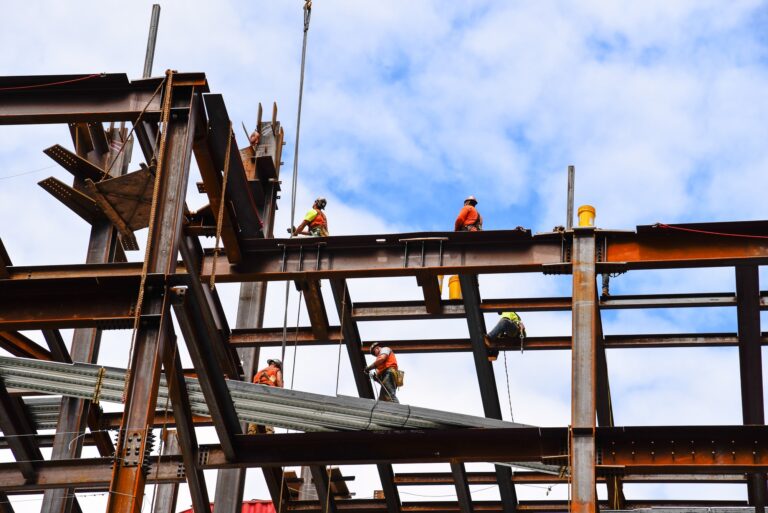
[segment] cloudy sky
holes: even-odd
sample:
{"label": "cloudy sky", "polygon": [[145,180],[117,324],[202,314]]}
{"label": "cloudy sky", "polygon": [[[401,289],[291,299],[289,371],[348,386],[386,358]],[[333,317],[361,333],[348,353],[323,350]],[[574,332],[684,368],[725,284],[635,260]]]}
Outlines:
{"label": "cloudy sky", "polygon": [[[633,229],[637,224],[763,219],[768,157],[768,57],[765,34],[768,6],[756,0],[615,2],[606,0],[559,1],[315,0],[310,30],[297,197],[302,212],[318,194],[327,196],[331,232],[341,234],[449,229],[465,195],[476,194],[488,230],[522,225],[541,232],[565,222],[566,165],[576,165],[576,204],[594,204],[600,228]],[[255,124],[257,104],[277,102],[286,133],[284,181],[292,168],[302,28],[302,1],[183,1],[163,2],[154,70],[205,71],[213,92],[222,93],[235,123]],[[0,30],[0,75],[123,73],[138,79],[142,69],[151,2],[4,2]],[[617,425],[740,424],[738,357],[734,349],[616,350],[607,354]],[[0,127],[0,234],[15,264],[80,263],[89,238],[86,226],[35,184],[49,175],[70,179],[40,152],[54,143],[70,144],[67,127]],[[508,354],[509,387],[515,420],[536,425],[566,425],[569,421],[570,354],[563,352]],[[478,414],[482,413],[470,355],[401,356],[408,378],[401,400],[413,404]],[[736,331],[734,308],[607,312],[602,319],[607,334]],[[721,292],[734,290],[733,270],[704,269],[678,272],[634,272],[612,280],[612,293]],[[568,277],[527,275],[481,278],[481,294],[486,298],[571,294]],[[467,335],[465,322],[455,320],[360,324],[365,340]],[[336,392],[336,350],[299,350],[293,386],[331,394]],[[627,485],[627,498],[746,498],[745,486]],[[413,279],[351,281],[353,300],[420,298]],[[570,333],[569,313],[526,314],[529,335],[566,335]],[[105,337],[100,363],[119,365],[126,360],[128,332],[112,332]],[[343,469],[359,476],[350,486],[362,498],[378,487],[376,474],[367,469]],[[282,325],[283,286],[270,287],[267,325]],[[494,365],[505,417],[510,418],[503,358]],[[267,498],[261,476],[250,471],[245,498]],[[354,395],[352,369],[341,365],[338,393]],[[275,233],[289,226],[289,191],[286,187]],[[220,287],[233,324],[237,286]],[[453,492],[449,486],[402,491],[436,498]],[[16,511],[38,511],[39,497],[17,498]],[[544,499],[548,490],[518,486],[520,498]],[[497,492],[475,487],[475,500],[492,500]],[[192,190],[187,202],[199,207],[205,200]],[[83,504],[101,505],[104,497],[82,497]],[[548,497],[566,497],[564,486],[556,486]],[[292,295],[288,315],[295,319],[297,298]],[[183,491],[178,509],[187,508],[190,498]],[[403,500],[425,499],[403,493]],[[208,473],[212,492],[216,474]]]}

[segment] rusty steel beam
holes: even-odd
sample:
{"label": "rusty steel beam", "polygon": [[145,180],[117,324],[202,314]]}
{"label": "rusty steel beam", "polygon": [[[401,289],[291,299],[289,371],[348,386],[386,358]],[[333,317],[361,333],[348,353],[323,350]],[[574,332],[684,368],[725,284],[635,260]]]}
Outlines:
{"label": "rusty steel beam", "polygon": [[[118,440],[116,464],[111,482],[107,508],[108,513],[140,513],[146,477],[144,466],[145,456],[151,448],[146,435],[153,419],[159,384],[161,360],[167,342],[166,331],[163,325],[149,325],[138,327],[131,357],[121,433]],[[189,169],[200,91],[191,87],[175,86],[165,88],[164,107],[182,107],[189,115],[171,116],[166,126],[158,160],[156,203],[150,223],[150,236],[147,242],[146,269],[148,273],[173,274],[176,268]],[[170,321],[170,304],[165,290],[161,288],[145,289],[145,304],[142,310],[159,316],[161,323]]]}
{"label": "rusty steel beam", "polygon": [[24,335],[14,331],[0,331],[0,347],[14,356],[21,357],[45,360],[52,360],[53,358],[50,352]]}
{"label": "rusty steel beam", "polygon": [[166,335],[170,343],[166,348],[163,365],[168,386],[168,394],[171,401],[176,423],[177,434],[186,476],[194,511],[198,513],[208,512],[210,504],[203,472],[199,465],[199,449],[187,390],[175,335],[172,332],[171,324],[166,324],[169,333]]}
{"label": "rusty steel beam", "polygon": [[312,478],[312,480],[316,490],[321,513],[334,513],[338,512],[337,503],[336,499],[332,497],[330,481],[328,472],[330,471],[326,467],[314,465],[310,467]]}
{"label": "rusty steel beam", "polygon": [[442,303],[440,286],[435,276],[426,274],[428,275],[416,275],[417,283],[422,289],[424,297],[424,310],[430,315],[438,315],[442,313]]}
{"label": "rusty steel beam", "polygon": [[[605,244],[603,264],[598,264],[598,272],[614,269],[645,269],[728,266],[741,264],[762,265],[768,263],[768,240],[750,236],[758,235],[763,236],[768,230],[768,221],[753,221],[751,222],[734,222],[676,225],[679,229],[671,229],[658,226],[637,226],[637,233],[627,232],[601,232],[598,237],[601,244]],[[721,233],[727,236],[712,235],[712,233]]]}
{"label": "rusty steel beam", "polygon": [[[199,449],[207,454],[202,469],[239,468],[264,465],[367,464],[384,461],[395,463],[443,463],[453,461],[567,461],[568,453],[567,441],[568,427],[551,428],[468,429],[359,432],[297,433],[262,436],[239,435],[236,439],[239,448],[237,461],[228,460],[219,446],[202,445]],[[768,426],[643,426],[629,427],[596,428],[596,447],[601,463],[596,469],[600,476],[627,475],[634,482],[707,482],[738,481],[736,474],[768,468]],[[112,458],[41,461],[34,481],[27,483],[15,463],[0,463],[0,490],[5,492],[38,490],[47,487],[103,487],[108,485]],[[149,476],[155,482],[176,482],[181,457],[163,456],[158,463],[157,457],[148,458],[152,471]]]}
{"label": "rusty steel beam", "polygon": [[459,462],[450,462],[451,474],[455,487],[460,513],[471,513],[474,511],[473,504],[466,471],[463,464]]}
{"label": "rusty steel beam", "polygon": [[[735,271],[736,281],[737,312],[742,411],[744,424],[754,424],[761,425],[765,423],[763,400],[762,358],[760,307],[759,271],[757,266],[737,266]],[[748,492],[749,504],[754,507],[756,513],[765,513],[767,492],[766,474],[755,473],[748,476]]]}
{"label": "rusty steel beam", "polygon": [[[352,317],[352,302],[346,280],[338,280],[332,279],[330,283],[341,326],[341,332],[350,363],[357,390],[359,396],[364,398],[375,399],[373,387],[367,375],[362,372],[366,365],[366,360],[361,350],[362,344],[357,323]],[[377,469],[383,489],[388,510],[393,513],[399,513],[401,509],[401,500],[396,486],[394,482],[394,471],[391,465],[384,463],[377,463]]]}
{"label": "rusty steel beam", "polygon": [[[179,487],[179,483],[165,483],[157,486],[153,500],[154,503],[152,513],[175,513]],[[161,436],[163,441],[163,456],[176,456],[180,454],[179,439],[175,430],[170,430],[166,429],[161,432]]]}
{"label": "rusty steel beam", "polygon": [[81,327],[127,328],[132,325],[139,282],[136,276],[112,280],[103,281],[93,280],[63,280],[43,281],[35,283],[9,282],[3,283],[0,301],[0,327],[5,330],[51,329]]}
{"label": "rusty steel beam", "polygon": [[[487,332],[483,314],[480,308],[481,300],[477,276],[473,275],[461,274],[459,278],[467,319],[468,328],[479,388],[485,416],[490,418],[503,419],[492,365],[488,358],[488,351],[483,340]],[[497,465],[495,470],[501,499],[505,513],[514,513],[517,509],[517,496],[515,488],[511,480],[511,470],[508,466]]]}
{"label": "rusty steel beam", "polygon": [[[744,474],[668,474],[662,475],[644,474],[640,475],[632,474],[624,474],[621,479],[625,483],[684,483],[743,484],[747,482]],[[408,472],[395,475],[395,483],[399,486],[415,486],[454,485],[454,475],[449,472]],[[557,484],[566,484],[570,481],[567,475],[559,475],[530,471],[516,471],[513,475],[513,482],[519,484],[536,484],[540,485]],[[466,472],[466,478],[469,485],[491,485],[496,483],[496,475],[492,472]],[[597,482],[603,484],[615,476],[607,475],[597,477]]]}
{"label": "rusty steel beam", "polygon": [[8,267],[12,266],[12,262],[4,245],[0,237],[0,279],[5,279],[9,277]]}
{"label": "rusty steel beam", "polygon": [[329,328],[328,318],[322,295],[320,281],[314,280],[296,282],[301,292],[302,290],[313,334],[316,339],[324,339],[328,338]]}
{"label": "rusty steel beam", "polygon": [[11,396],[0,378],[0,429],[6,437],[18,467],[25,480],[32,481],[36,478],[36,467],[43,458],[41,451],[34,443],[34,438],[30,436],[36,433],[28,418],[27,413],[20,398]]}
{"label": "rusty steel beam", "polygon": [[[596,413],[598,425],[612,427],[614,423],[612,399],[605,347],[605,337],[603,331],[601,313],[599,308],[594,309],[596,365]],[[623,482],[620,476],[610,476],[606,483],[607,487],[609,507],[615,510],[624,509],[626,501],[623,490]],[[599,303],[597,287],[594,288],[595,302]]]}
{"label": "rusty steel beam", "polygon": [[573,346],[572,350],[571,421],[571,430],[569,434],[570,453],[572,513],[596,513],[597,507],[595,460],[596,394],[597,385],[596,381],[597,341],[596,335],[598,310],[595,288],[596,284],[595,259],[595,233],[593,228],[578,228],[574,230],[573,267],[573,311],[572,320]]}
{"label": "rusty steel beam", "polygon": [[[738,336],[734,333],[704,333],[698,334],[685,333],[679,334],[607,335],[603,342],[606,348],[615,349],[682,347],[732,347],[738,345]],[[387,345],[397,352],[402,353],[454,352],[469,352],[473,349],[469,338],[441,339],[386,340]],[[259,328],[251,329],[233,330],[230,339],[230,344],[236,347],[278,347],[282,345],[282,328]],[[316,340],[310,327],[289,328],[288,335],[291,344],[306,346],[337,345],[341,339],[340,328],[332,325],[328,339]],[[571,350],[571,336],[543,336],[541,337],[525,337],[524,350]],[[494,343],[493,346],[501,350],[520,350],[520,340],[504,339]],[[760,344],[768,346],[768,332],[760,335]],[[363,354],[368,354],[370,342],[363,342],[361,346]]]}
{"label": "rusty steel beam", "polygon": [[225,375],[220,365],[213,348],[214,340],[209,339],[207,327],[203,324],[204,309],[195,300],[193,294],[187,294],[187,289],[175,288],[170,292],[175,313],[189,352],[198,374],[199,383],[208,404],[217,433],[223,448],[230,459],[235,459],[236,455],[232,439],[234,435],[243,433],[225,380]]}
{"label": "rusty steel beam", "polygon": [[[152,95],[162,80],[156,78],[129,82],[125,74],[97,74],[93,75],[61,75],[0,77],[0,87],[6,89],[0,93],[0,125],[63,123],[116,121],[134,121],[144,109],[144,120],[157,120],[160,114],[161,94]],[[177,75],[176,85],[195,86],[202,91],[207,91],[207,83],[204,73],[182,73]],[[23,89],[11,90],[7,88],[22,87]],[[71,81],[65,84],[58,83]]]}
{"label": "rusty steel beam", "polygon": [[[295,239],[256,239],[247,241],[242,263],[232,266],[223,258],[216,259],[216,274],[218,282],[273,281],[314,279],[410,276],[427,273],[432,274],[539,272],[570,272],[570,263],[561,261],[561,240],[547,235],[530,238],[515,230],[474,233],[447,232],[448,241],[441,261],[437,251],[426,253],[424,267],[415,265],[421,261],[412,254],[405,256],[403,244],[397,241],[410,234],[347,236],[331,237],[321,253],[317,269],[305,269],[302,255],[311,254],[315,246],[311,240]],[[643,235],[619,234],[608,243],[608,259],[597,264],[597,272],[609,272],[617,268],[675,268],[732,265],[740,263],[768,263],[768,244],[755,242],[723,244],[719,239],[699,246],[697,251],[686,253],[686,245],[672,240],[673,251],[667,260],[657,260],[656,248],[665,246]],[[131,263],[106,267],[71,265],[45,266],[13,266],[8,268],[10,280],[33,280],[47,278],[101,278],[120,275],[137,276],[140,272],[141,264]],[[207,251],[202,268],[203,279],[209,277],[214,263],[213,255]],[[636,259],[628,263],[622,259],[628,251]]]}

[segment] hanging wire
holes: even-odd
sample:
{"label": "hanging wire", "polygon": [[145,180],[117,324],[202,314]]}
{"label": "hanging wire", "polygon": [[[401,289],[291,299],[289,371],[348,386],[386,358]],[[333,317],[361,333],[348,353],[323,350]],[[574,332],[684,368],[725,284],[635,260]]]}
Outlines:
{"label": "hanging wire", "polygon": [[511,421],[514,422],[514,417],[511,398],[510,385],[509,375],[508,370],[507,356],[507,352],[508,351],[504,350],[504,364],[506,379],[506,384],[510,416]]}
{"label": "hanging wire", "polygon": [[5,180],[19,177],[40,172],[57,166],[56,164],[52,164],[41,168],[36,169],[18,173],[4,176],[0,176],[0,180]]}

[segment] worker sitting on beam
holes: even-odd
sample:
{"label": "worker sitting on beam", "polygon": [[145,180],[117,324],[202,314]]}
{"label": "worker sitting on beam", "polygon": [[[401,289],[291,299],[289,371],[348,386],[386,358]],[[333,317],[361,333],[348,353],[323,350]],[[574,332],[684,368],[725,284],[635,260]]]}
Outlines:
{"label": "worker sitting on beam", "polygon": [[498,349],[494,347],[497,342],[503,338],[515,339],[516,338],[520,339],[521,343],[525,336],[525,327],[517,313],[510,311],[498,313],[501,317],[496,325],[484,338],[485,344],[488,349],[488,357],[489,361],[495,361],[499,353]]}
{"label": "worker sitting on beam", "polygon": [[312,208],[307,213],[298,228],[293,228],[292,233],[294,236],[303,235],[318,237],[325,237],[329,236],[327,219],[324,212],[327,202],[326,198],[320,197],[315,200]]}

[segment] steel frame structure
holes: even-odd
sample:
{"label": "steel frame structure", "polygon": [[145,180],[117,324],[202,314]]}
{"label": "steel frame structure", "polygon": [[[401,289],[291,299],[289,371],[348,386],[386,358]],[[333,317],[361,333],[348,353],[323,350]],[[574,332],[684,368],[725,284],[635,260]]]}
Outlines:
{"label": "steel frame structure", "polygon": [[[238,149],[222,97],[209,92],[204,74],[167,72],[166,77],[129,81],[124,75],[0,77],[0,124],[67,123],[76,146],[67,168],[74,176],[73,191],[82,193],[95,168],[108,179],[125,176],[130,160],[118,148],[132,143],[123,128],[104,129],[103,122],[131,123],[155,182],[145,265],[124,262],[125,226],[116,226],[114,212],[93,210],[66,187],[57,197],[93,226],[85,265],[15,266],[0,242],[0,347],[15,356],[57,361],[97,363],[101,330],[131,328],[138,319],[122,415],[106,415],[91,401],[63,399],[55,435],[40,434],[17,394],[0,383],[0,449],[12,451],[16,462],[0,464],[0,510],[9,511],[8,494],[44,492],[43,511],[66,513],[79,510],[75,491],[109,490],[107,512],[139,513],[146,484],[164,485],[154,511],[174,511],[177,483],[188,484],[195,512],[208,511],[209,499],[203,469],[220,469],[215,498],[217,512],[234,513],[241,503],[245,468],[260,467],[279,511],[461,511],[591,511],[655,507],[745,507],[765,512],[768,435],[763,412],[761,349],[768,339],[761,331],[760,312],[768,303],[759,286],[758,266],[768,264],[768,221],[684,225],[683,231],[662,226],[639,226],[634,232],[586,228],[534,235],[526,231],[391,234],[285,240],[272,238],[283,134],[274,110],[271,122],[257,123],[265,141],[255,148]],[[261,347],[280,345],[281,337],[276,329],[262,327],[268,282],[293,281],[303,294],[312,326],[296,329],[298,345],[344,344],[352,369],[362,367],[369,342],[361,339],[358,321],[460,318],[467,321],[469,339],[402,340],[389,343],[398,352],[471,352],[486,417],[501,419],[501,407],[486,346],[484,312],[508,311],[572,311],[571,337],[530,337],[525,343],[528,350],[567,349],[572,353],[571,425],[553,428],[483,429],[245,435],[224,380],[251,379]],[[738,346],[744,426],[615,427],[605,351],[609,348]],[[738,320],[738,333],[714,333],[604,336],[600,311],[623,308],[671,308],[735,306]],[[600,296],[596,279],[602,273],[692,267],[734,267],[736,293]],[[477,275],[520,272],[572,275],[571,297],[486,299],[480,296]],[[743,483],[748,489],[749,501],[627,500],[622,489],[625,482],[682,482]],[[335,498],[327,464],[376,464],[384,493],[383,500]],[[346,279],[415,276],[424,301],[354,303]],[[176,346],[183,337],[212,418],[193,417]],[[293,500],[280,470],[283,465],[309,465],[318,494],[330,500]],[[463,463],[505,461],[544,461],[571,469],[567,475],[515,472],[499,464],[492,473],[467,472]],[[398,487],[445,483],[456,487],[456,502],[401,502]],[[571,501],[519,501],[515,484],[569,482]],[[231,330],[215,289],[207,285],[213,274],[218,282],[242,283],[235,327]],[[184,202],[192,158],[197,161],[211,208],[191,213]],[[394,473],[392,463],[449,462],[451,473]],[[163,456],[153,455],[153,427],[175,425],[178,434]],[[437,275],[459,274],[463,300],[441,300]],[[174,417],[155,412],[161,371],[169,384]],[[329,280],[341,325],[330,325],[319,281]],[[473,501],[469,485],[496,483],[501,501]],[[219,224],[224,250],[220,256],[200,245],[199,236],[214,234]],[[213,424],[220,441],[215,445],[199,445],[194,428]],[[375,398],[371,383],[359,372],[353,372],[359,397]],[[42,330],[49,348],[38,345],[18,330]],[[97,445],[101,458],[81,458],[82,445]],[[57,330],[76,328],[69,351]],[[608,500],[597,500],[597,484],[607,486]],[[120,427],[115,447],[104,430]],[[182,337],[175,334],[170,315],[177,318]],[[504,342],[500,349],[517,349],[520,342]],[[42,447],[53,447],[52,457],[43,459]]]}

